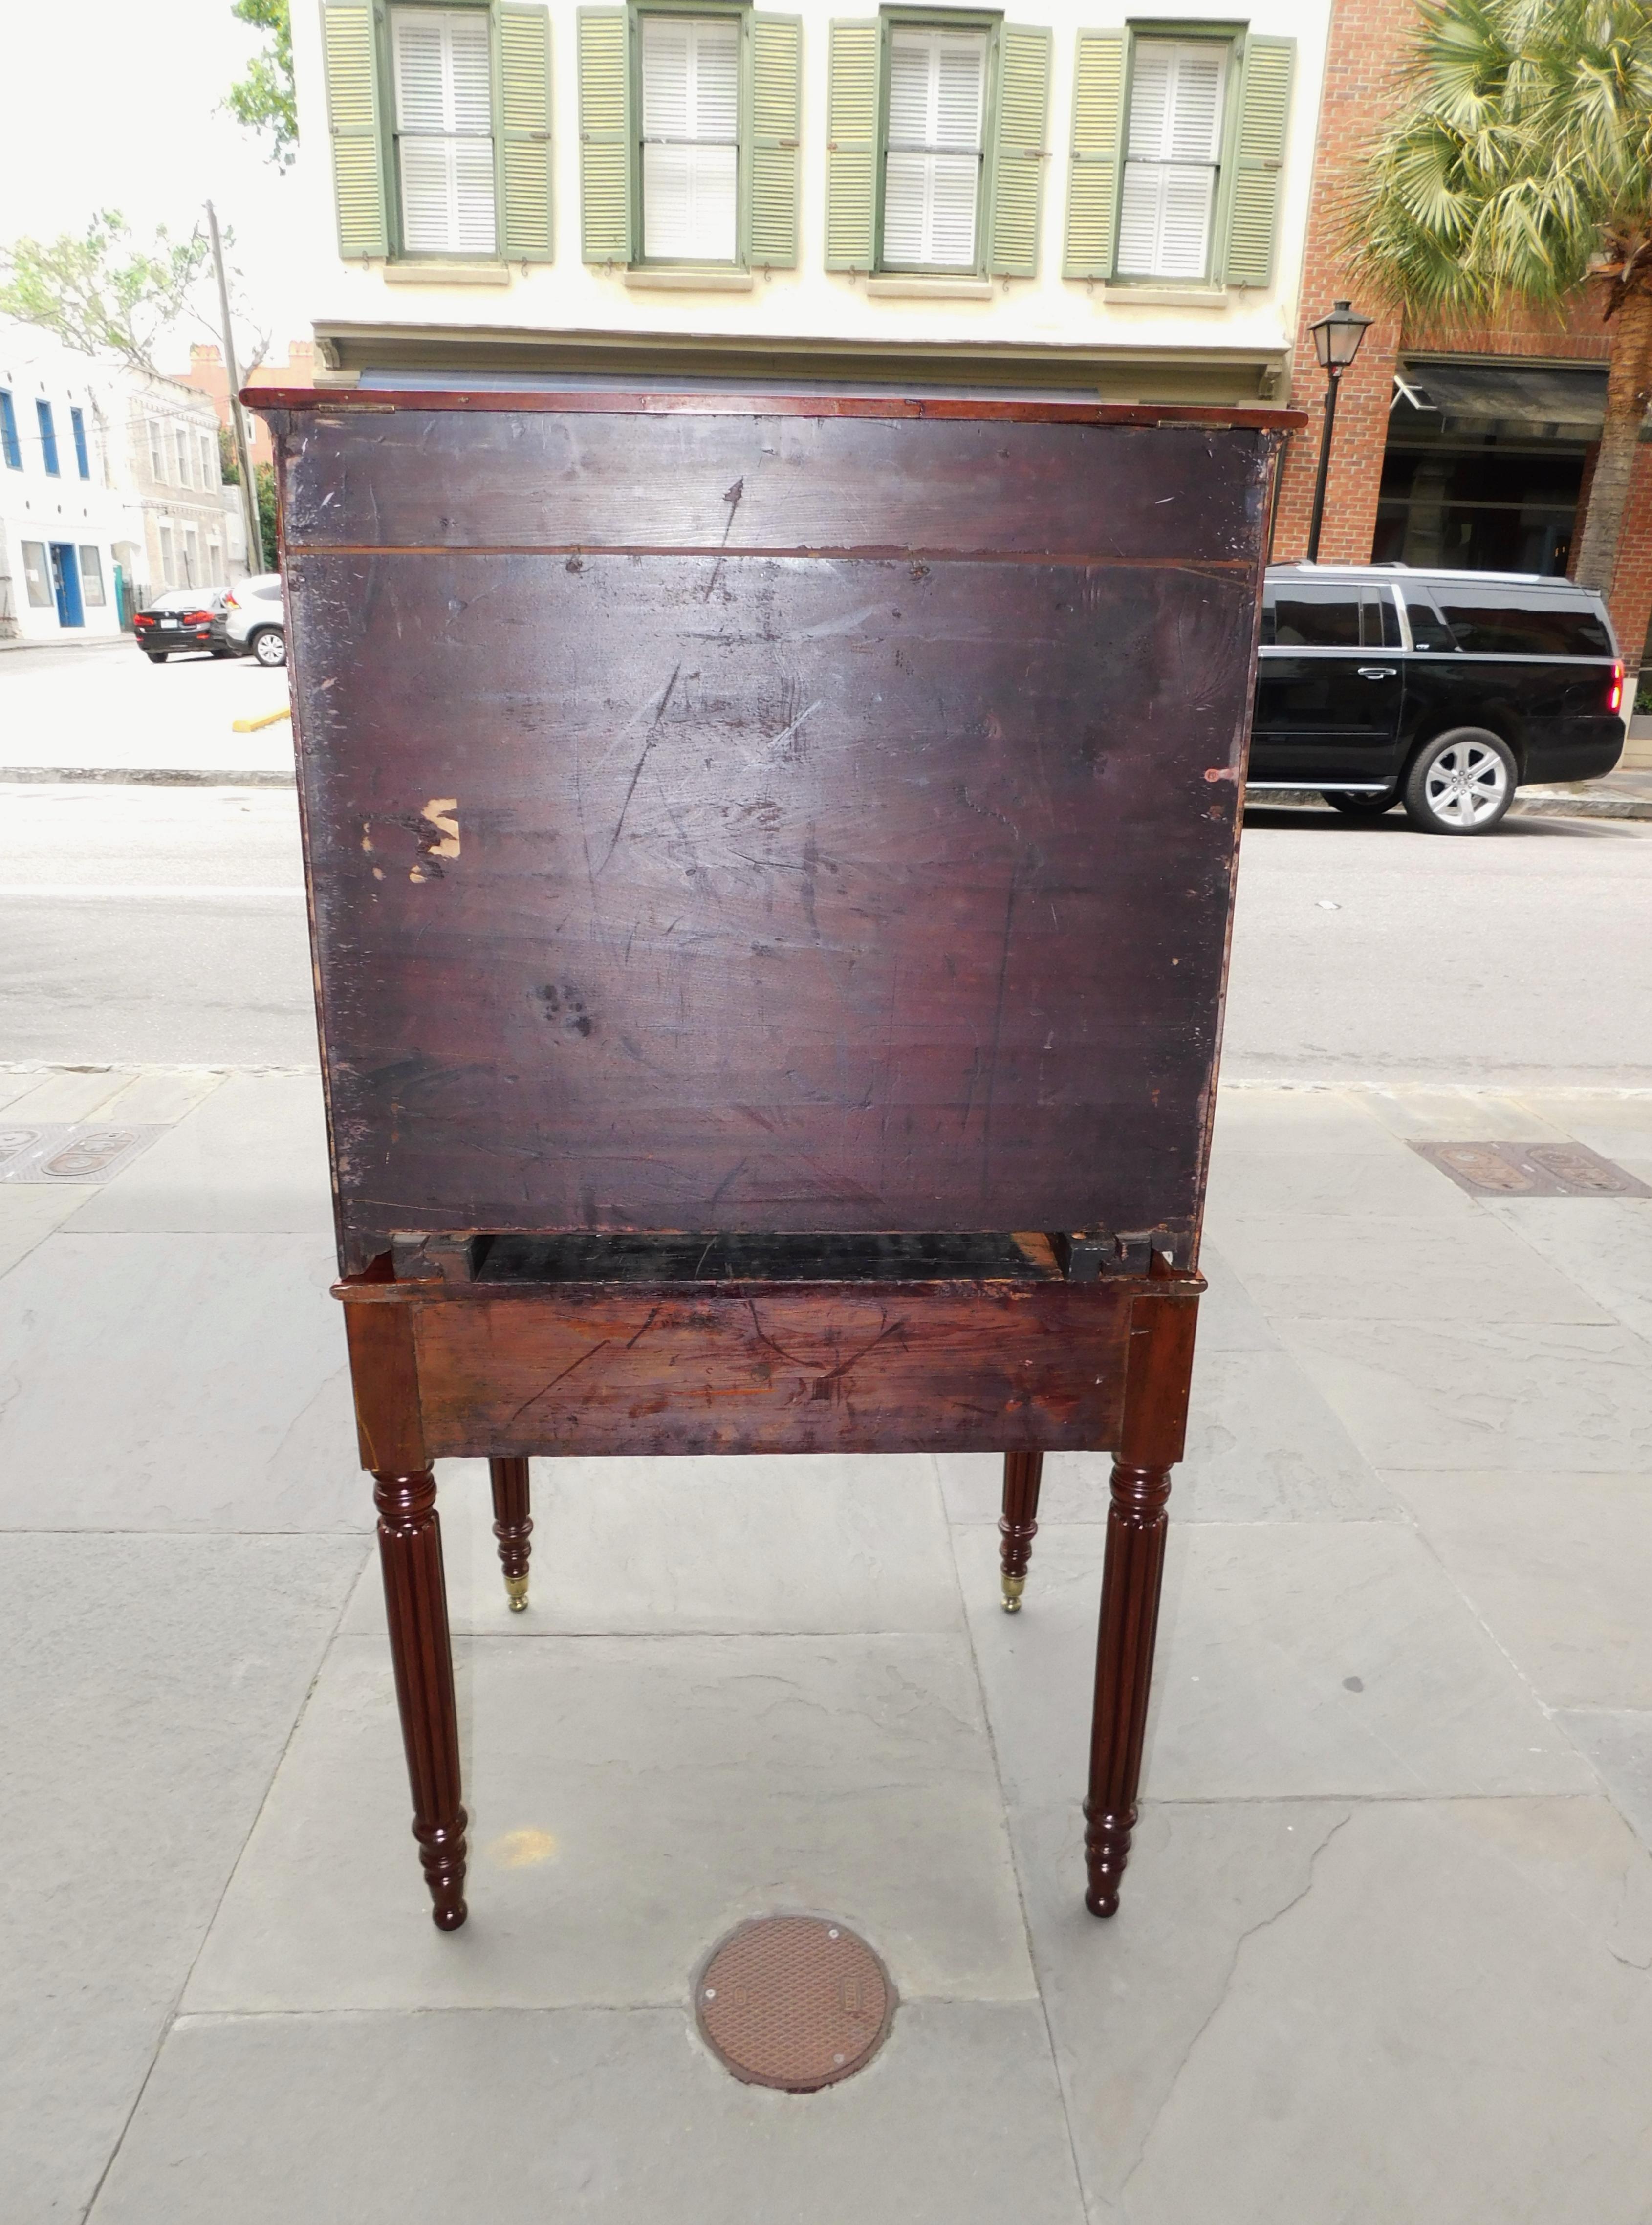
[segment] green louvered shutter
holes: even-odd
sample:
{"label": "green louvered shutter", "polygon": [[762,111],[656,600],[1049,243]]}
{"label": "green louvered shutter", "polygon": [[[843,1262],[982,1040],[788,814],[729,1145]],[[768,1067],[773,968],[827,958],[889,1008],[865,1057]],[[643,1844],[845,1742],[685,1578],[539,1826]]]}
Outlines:
{"label": "green louvered shutter", "polygon": [[499,16],[501,87],[503,219],[500,231],[503,254],[511,260],[547,261],[553,259],[551,156],[550,38],[548,9],[540,4],[516,4],[508,0]]}
{"label": "green louvered shutter", "polygon": [[1119,193],[1127,34],[1121,32],[1080,32],[1078,35],[1063,276],[1069,278],[1108,278],[1113,274]]}
{"label": "green louvered shutter", "polygon": [[752,94],[749,263],[758,268],[791,269],[798,263],[799,146],[801,133],[801,18],[754,11],[750,18]]}
{"label": "green louvered shutter", "polygon": [[628,16],[623,9],[581,9],[578,16],[582,249],[585,262],[629,263],[632,255],[631,145]]}
{"label": "green louvered shutter", "polygon": [[1293,39],[1248,35],[1243,57],[1236,155],[1221,278],[1228,286],[1266,287],[1272,279],[1295,48]]}
{"label": "green louvered shutter", "polygon": [[384,257],[388,252],[383,166],[378,125],[374,22],[369,0],[326,0],[323,14],[326,88],[339,253],[345,257]]}
{"label": "green louvered shutter", "polygon": [[870,270],[873,264],[877,187],[878,86],[882,27],[877,18],[834,20],[830,26],[828,97],[826,269]]}
{"label": "green louvered shutter", "polygon": [[995,136],[987,269],[994,275],[1029,277],[1036,274],[1048,120],[1052,37],[1048,29],[1003,24],[1000,33],[997,128]]}

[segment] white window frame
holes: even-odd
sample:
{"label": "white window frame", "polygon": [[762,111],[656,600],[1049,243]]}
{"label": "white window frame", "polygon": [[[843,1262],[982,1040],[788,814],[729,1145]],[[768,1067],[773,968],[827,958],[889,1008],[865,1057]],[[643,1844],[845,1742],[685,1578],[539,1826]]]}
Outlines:
{"label": "white window frame", "polygon": [[152,415],[146,419],[151,472],[152,477],[157,484],[168,484],[165,428],[161,420]]}
{"label": "white window frame", "polygon": [[[746,182],[744,22],[733,12],[661,9],[636,13],[639,231],[642,263],[736,268],[742,263],[742,205]],[[687,40],[686,114],[671,116],[659,87],[650,101],[650,48],[680,29]],[[731,48],[732,82],[720,88],[727,107],[725,116],[707,115],[701,101],[702,48],[707,32],[715,34],[715,47]],[[686,204],[673,227],[668,198],[677,187]]]}
{"label": "white window frame", "polygon": [[[490,8],[397,4],[388,10],[389,69],[399,250],[408,259],[495,260],[499,256],[499,200],[496,140],[497,87]],[[404,29],[439,34],[442,42],[440,64],[442,125],[404,123]],[[462,28],[472,57],[479,44],[487,73],[486,130],[478,128],[472,87],[460,87],[453,34]],[[428,221],[429,211],[409,215],[409,156],[419,150],[414,167],[426,174],[414,179],[413,193],[439,195],[445,202],[444,220],[439,226]]]}
{"label": "white window frame", "polygon": [[168,588],[174,588],[182,583],[179,580],[175,537],[172,520],[161,519],[157,529],[161,555],[163,585]]}
{"label": "white window frame", "polygon": [[[1216,37],[1176,37],[1173,26],[1157,27],[1133,35],[1120,178],[1115,268],[1118,279],[1135,283],[1203,284],[1210,277],[1227,154],[1228,114],[1236,77],[1233,41]],[[1143,60],[1161,58],[1169,71],[1168,126],[1173,143],[1167,149],[1164,124],[1155,132],[1138,111]],[[1213,63],[1216,72],[1207,130],[1199,129],[1203,96],[1194,73],[1206,74]],[[1174,237],[1179,226],[1185,235],[1194,211],[1201,227],[1200,251],[1195,256]],[[1131,244],[1150,232],[1151,244],[1145,251]]]}
{"label": "white window frame", "polygon": [[[988,25],[950,24],[930,26],[903,16],[888,22],[879,178],[879,269],[960,276],[975,276],[982,268],[984,222],[996,35]],[[945,59],[967,51],[978,55],[978,93],[972,135],[948,131],[943,116],[942,73]],[[895,86],[896,49],[928,48],[930,58],[921,133],[914,134],[911,117],[896,116]],[[968,179],[969,231],[967,252],[947,252],[943,226],[948,191],[953,198],[952,220],[957,222],[958,187]],[[915,231],[908,212],[901,212],[893,238],[890,226],[891,169],[896,165],[902,194],[919,193]]]}

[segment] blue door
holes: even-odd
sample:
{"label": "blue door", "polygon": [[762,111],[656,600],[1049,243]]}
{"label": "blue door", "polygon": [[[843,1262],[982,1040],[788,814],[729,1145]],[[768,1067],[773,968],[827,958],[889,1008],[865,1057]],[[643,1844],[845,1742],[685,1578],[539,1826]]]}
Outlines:
{"label": "blue door", "polygon": [[84,624],[84,612],[77,554],[73,544],[51,543],[50,548],[53,581],[60,624],[65,627],[81,627]]}

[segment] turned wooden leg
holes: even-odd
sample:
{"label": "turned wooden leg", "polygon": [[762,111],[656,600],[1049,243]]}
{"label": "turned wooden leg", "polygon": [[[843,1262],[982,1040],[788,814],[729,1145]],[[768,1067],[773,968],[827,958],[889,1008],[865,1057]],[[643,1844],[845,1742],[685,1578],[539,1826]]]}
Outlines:
{"label": "turned wooden leg", "polygon": [[1040,1451],[1008,1452],[1004,1457],[1003,1512],[1000,1521],[1002,1603],[1006,1613],[1020,1611],[1029,1566],[1032,1542],[1038,1527],[1036,1519],[1044,1455]]}
{"label": "turned wooden leg", "polygon": [[1137,1815],[1136,1808],[1163,1569],[1171,1467],[1182,1452],[1197,1302],[1191,1296],[1146,1293],[1133,1305],[1120,1448],[1113,1467],[1099,1626],[1088,1797],[1085,1803],[1087,1908],[1098,1918],[1114,1915]]}
{"label": "turned wooden leg", "polygon": [[510,1609],[516,1613],[527,1608],[531,1530],[529,1463],[526,1458],[500,1457],[489,1460],[495,1516],[494,1529]]}
{"label": "turned wooden leg", "polygon": [[427,1467],[410,1474],[375,1471],[379,1544],[396,1689],[414,1804],[414,1829],[438,1928],[451,1931],[464,1924],[466,1813],[461,1803],[460,1763],[450,1639],[434,1474]]}

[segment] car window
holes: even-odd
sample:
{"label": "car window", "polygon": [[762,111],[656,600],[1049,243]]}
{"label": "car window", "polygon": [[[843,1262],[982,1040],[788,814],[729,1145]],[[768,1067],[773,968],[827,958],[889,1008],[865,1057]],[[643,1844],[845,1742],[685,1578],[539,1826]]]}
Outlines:
{"label": "car window", "polygon": [[1457,645],[1453,632],[1444,622],[1440,614],[1417,589],[1408,586],[1404,591],[1407,616],[1415,648],[1425,650],[1453,650]]}
{"label": "car window", "polygon": [[282,597],[282,587],[279,580],[258,587],[254,591],[260,599],[269,601],[279,601]]}
{"label": "car window", "polygon": [[1279,583],[1265,591],[1262,637],[1263,646],[1358,649],[1361,644],[1361,593],[1353,584],[1324,585],[1292,581]]}
{"label": "car window", "polygon": [[1598,613],[1588,604],[1502,585],[1479,586],[1440,582],[1434,588],[1434,598],[1459,650],[1468,653],[1528,656],[1607,657],[1613,654],[1610,637]]}
{"label": "car window", "polygon": [[1385,587],[1376,589],[1363,589],[1361,593],[1361,643],[1364,647],[1393,648],[1400,646],[1400,633],[1397,612],[1391,591]]}

